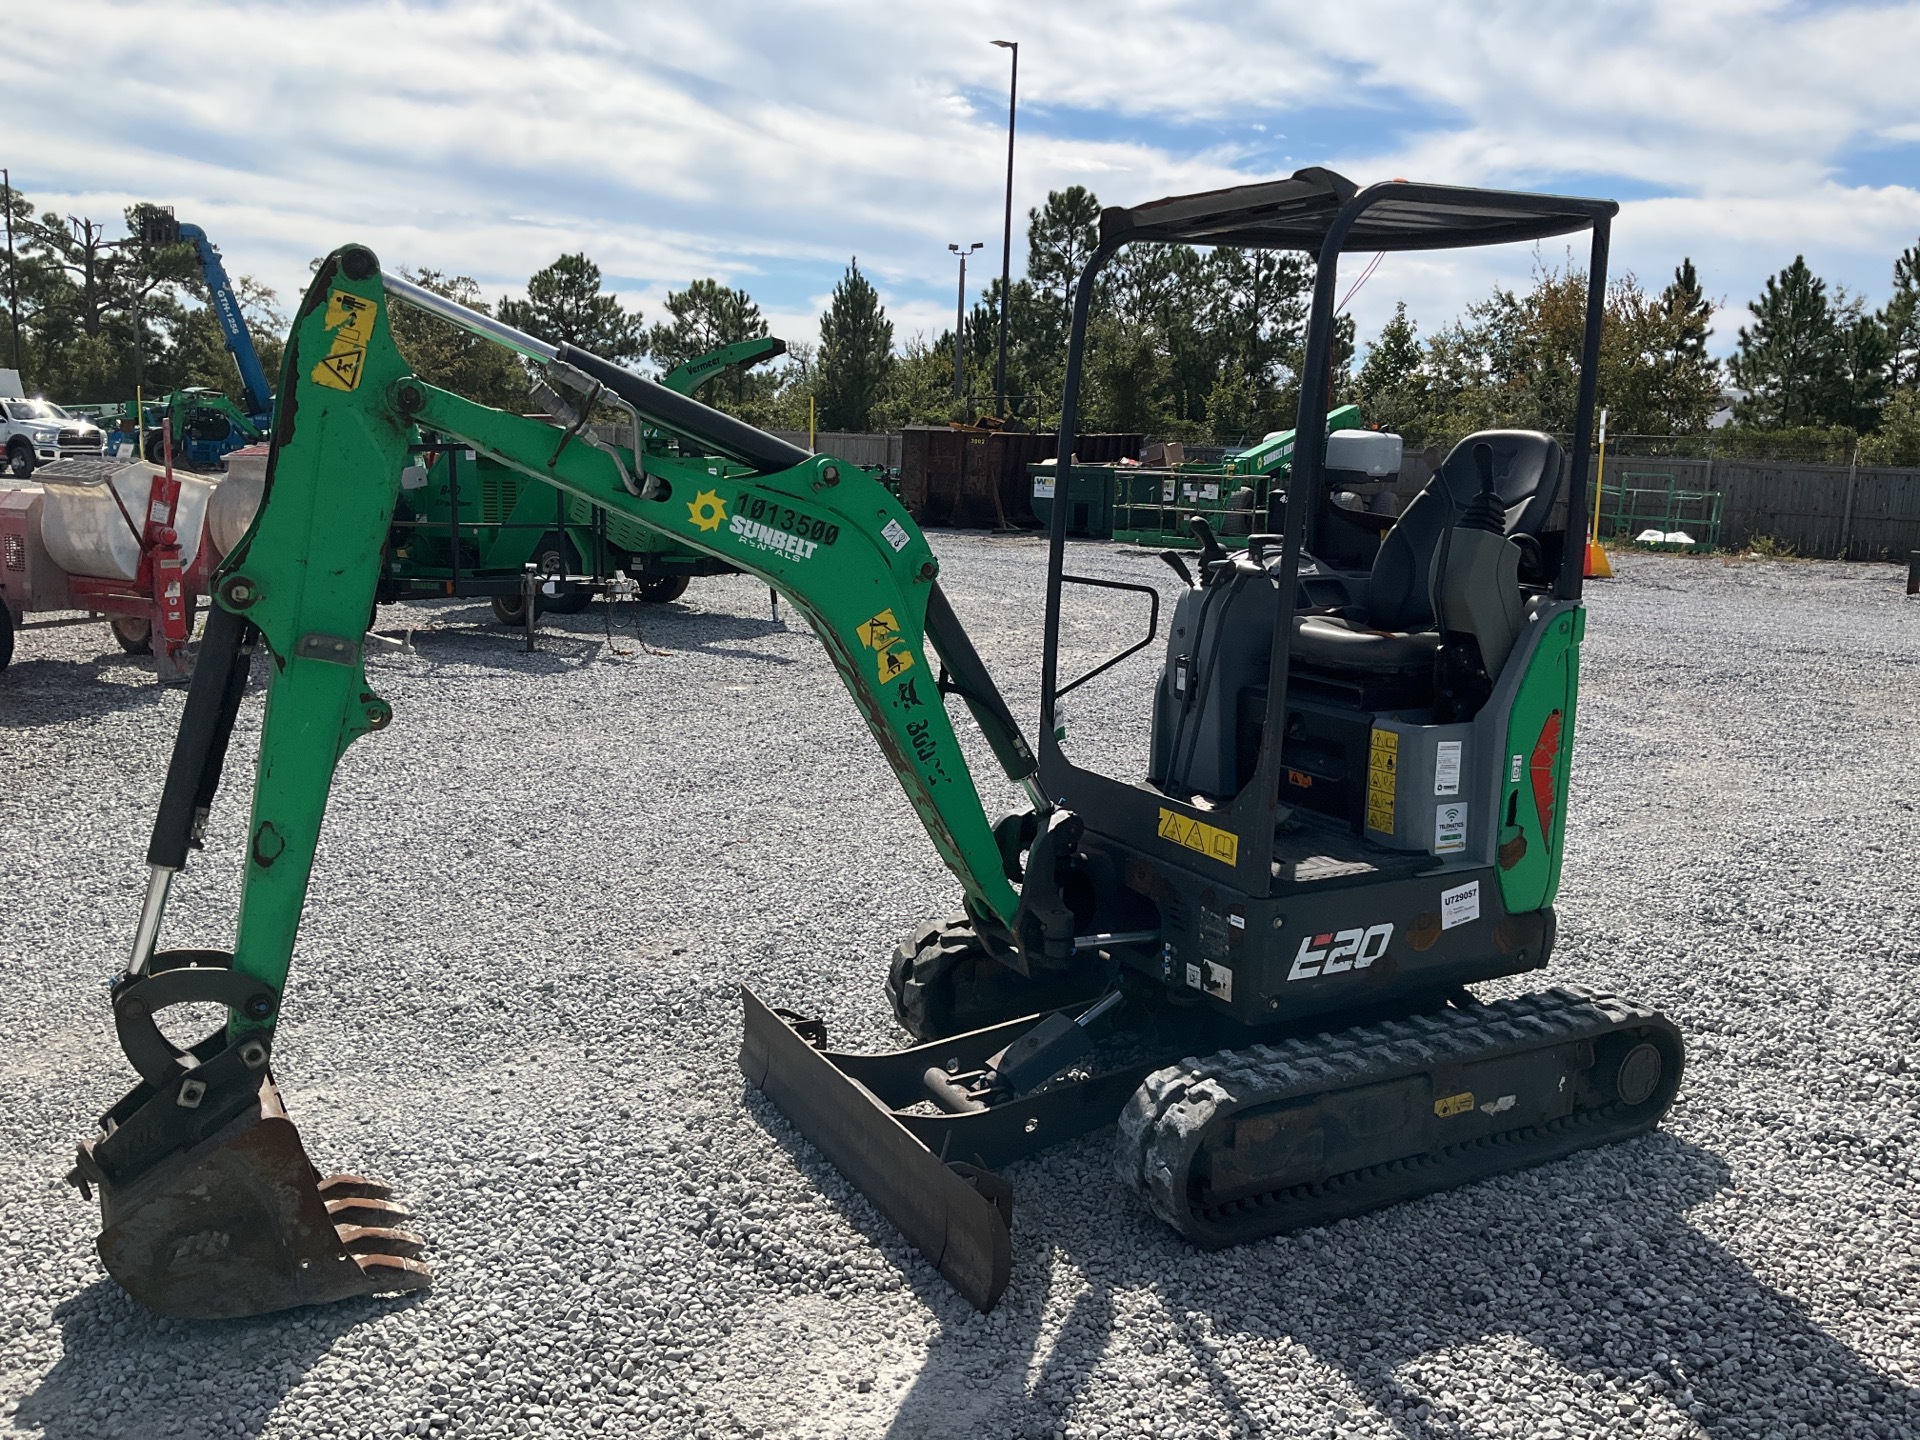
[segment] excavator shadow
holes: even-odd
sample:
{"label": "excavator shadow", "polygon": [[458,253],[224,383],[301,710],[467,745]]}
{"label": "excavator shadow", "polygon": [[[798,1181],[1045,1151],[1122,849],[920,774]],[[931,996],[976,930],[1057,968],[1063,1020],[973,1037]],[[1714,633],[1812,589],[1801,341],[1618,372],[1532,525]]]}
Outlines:
{"label": "excavator shadow", "polygon": [[0,730],[25,730],[72,725],[77,715],[102,716],[110,713],[159,709],[170,691],[155,682],[152,659],[115,652],[77,661],[51,658],[17,658],[5,671],[5,684],[0,687]]}
{"label": "excavator shadow", "polygon": [[425,1296],[353,1300],[243,1320],[185,1321],[159,1317],[137,1304],[111,1280],[103,1278],[55,1308],[54,1317],[62,1332],[62,1357],[34,1390],[23,1397],[11,1425],[51,1440],[142,1440],[163,1435],[188,1440],[242,1440],[264,1432],[282,1400],[350,1329],[424,1300]]}
{"label": "excavator shadow", "polygon": [[[496,624],[487,607],[463,606],[432,610],[430,623],[410,632],[415,652],[433,658],[457,658],[463,664],[494,662],[504,668],[545,672],[570,670],[616,658],[607,652],[608,626],[598,608],[575,615],[542,616],[535,651],[529,654],[521,646],[523,632]],[[627,650],[642,644],[650,651],[702,653],[781,666],[795,664],[794,657],[746,643],[790,632],[789,609],[779,622],[671,603],[639,607],[637,631],[632,616],[623,612],[610,628],[615,645]],[[395,630],[395,621],[386,618],[378,628],[385,634]]]}
{"label": "excavator shadow", "polygon": [[[977,1432],[1039,1437],[1112,1402],[1111,1369],[1156,1368],[1194,1422],[1246,1415],[1234,1372],[1257,1378],[1300,1349],[1342,1376],[1350,1397],[1293,1424],[1386,1420],[1402,1436],[1452,1440],[1463,1434],[1531,1433],[1563,1397],[1590,1410],[1559,1417],[1568,1434],[1615,1433],[1663,1414],[1719,1440],[1759,1434],[1903,1435],[1920,1434],[1920,1392],[1878,1370],[1690,1221],[1689,1213],[1729,1187],[1732,1173],[1720,1157],[1665,1132],[1320,1229],[1209,1255],[1176,1238],[1109,1177],[1112,1130],[1103,1130],[1006,1170],[1015,1189],[1014,1280],[993,1317],[979,1316],[877,1212],[850,1197],[835,1204],[889,1258],[941,1325],[884,1433],[891,1440],[948,1435],[957,1413]],[[1451,1360],[1429,1384],[1421,1378],[1427,1359],[1467,1347],[1511,1357],[1523,1391],[1543,1377],[1551,1390],[1481,1402]],[[827,1162],[755,1094],[748,1107],[772,1139],[827,1193],[844,1194]],[[1114,1356],[1116,1315],[1137,1335],[1143,1315],[1158,1312],[1145,1340]],[[1046,1190],[1023,1211],[1022,1190]]]}

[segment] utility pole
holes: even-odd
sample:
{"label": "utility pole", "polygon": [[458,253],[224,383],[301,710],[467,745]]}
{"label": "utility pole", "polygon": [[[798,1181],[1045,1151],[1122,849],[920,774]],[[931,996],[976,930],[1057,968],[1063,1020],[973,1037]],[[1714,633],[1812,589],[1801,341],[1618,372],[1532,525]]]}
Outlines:
{"label": "utility pole", "polygon": [[18,292],[18,280],[13,237],[10,173],[8,169],[0,168],[0,190],[4,191],[5,232],[8,272],[9,304],[11,320],[11,341],[12,367],[17,373],[20,369],[20,334]]}
{"label": "utility pole", "polygon": [[958,401],[964,398],[966,270],[968,257],[983,247],[983,242],[974,242],[964,250],[958,243],[949,243],[949,250],[959,257],[959,272],[954,349],[954,367],[953,398]]}
{"label": "utility pole", "polygon": [[995,377],[996,416],[1004,420],[1007,414],[1006,369],[1010,298],[1010,265],[1015,123],[1017,96],[1018,41],[993,40],[991,44],[1011,51],[1011,67],[1009,96],[1008,148],[999,325]]}

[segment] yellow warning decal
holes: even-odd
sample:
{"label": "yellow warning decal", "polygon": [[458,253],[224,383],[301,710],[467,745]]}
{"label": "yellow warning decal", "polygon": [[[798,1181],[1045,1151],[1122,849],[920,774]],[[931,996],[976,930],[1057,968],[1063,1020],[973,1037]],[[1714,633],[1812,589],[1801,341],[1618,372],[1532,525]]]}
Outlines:
{"label": "yellow warning decal", "polygon": [[1447,1118],[1469,1112],[1475,1109],[1475,1102],[1472,1092],[1460,1092],[1460,1093],[1440,1098],[1435,1101],[1434,1110],[1437,1117]]}
{"label": "yellow warning decal", "polygon": [[889,609],[880,612],[858,627],[857,632],[864,646],[875,652],[878,678],[882,684],[890,683],[915,665],[913,653],[901,633],[894,613]]}
{"label": "yellow warning decal", "polygon": [[314,367],[310,377],[317,385],[349,392],[356,390],[360,382],[377,312],[376,302],[344,290],[330,291],[324,322],[325,327],[334,333],[329,353]]}
{"label": "yellow warning decal", "polygon": [[1376,728],[1372,730],[1368,780],[1366,825],[1369,830],[1391,833],[1395,827],[1395,808],[1399,739],[1397,732]]}
{"label": "yellow warning decal", "polygon": [[1163,807],[1159,809],[1158,836],[1163,839],[1211,858],[1230,867],[1237,864],[1238,837],[1231,832],[1199,821]]}

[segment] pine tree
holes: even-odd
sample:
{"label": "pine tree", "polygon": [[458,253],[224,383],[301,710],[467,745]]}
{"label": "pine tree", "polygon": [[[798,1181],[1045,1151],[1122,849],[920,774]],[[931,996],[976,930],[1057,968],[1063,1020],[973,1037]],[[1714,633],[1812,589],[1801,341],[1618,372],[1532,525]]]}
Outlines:
{"label": "pine tree", "polygon": [[1835,307],[1836,326],[1831,384],[1825,409],[1825,423],[1867,433],[1877,428],[1888,393],[1888,375],[1891,347],[1883,316],[1867,313],[1860,299],[1848,299],[1842,291]]}
{"label": "pine tree", "polygon": [[1417,445],[1426,438],[1427,425],[1425,384],[1421,372],[1423,353],[1414,322],[1409,319],[1404,301],[1396,303],[1395,313],[1372,344],[1354,384],[1364,423],[1401,433],[1409,443]]}
{"label": "pine tree", "polygon": [[672,322],[653,325],[648,342],[652,359],[665,370],[725,345],[769,335],[768,325],[758,306],[745,291],[722,286],[712,278],[694,280],[685,290],[669,292],[665,302]]}
{"label": "pine tree", "polygon": [[1888,381],[1895,390],[1920,385],[1920,242],[1916,242],[1896,260],[1893,270],[1894,294],[1882,315],[1889,346]]}
{"label": "pine tree", "polygon": [[1694,433],[1704,429],[1718,401],[1720,382],[1719,365],[1707,352],[1714,306],[1705,294],[1690,256],[1685,257],[1661,295],[1654,315],[1656,331],[1649,354],[1636,358],[1650,369],[1648,389],[1653,414],[1642,425],[1663,424],[1663,433]]}
{"label": "pine tree", "polygon": [[819,405],[819,423],[821,429],[858,432],[868,429],[870,418],[886,387],[893,363],[893,325],[886,317],[876,290],[858,269],[856,256],[834,291],[828,310],[821,320],[819,365],[815,391]]}
{"label": "pine tree", "polygon": [[563,255],[528,279],[526,301],[502,299],[496,309],[501,320],[552,344],[570,344],[615,363],[635,360],[645,353],[646,335],[638,310],[628,311],[616,297],[602,293],[602,271],[583,253]]}
{"label": "pine tree", "polygon": [[[653,325],[647,341],[652,359],[664,371],[726,345],[769,335],[769,327],[758,306],[745,291],[722,286],[712,278],[694,280],[686,290],[668,293],[665,303],[672,322]],[[697,393],[709,404],[717,404],[737,415],[769,396],[777,382],[771,374],[736,366],[703,382]]]}
{"label": "pine tree", "polygon": [[1063,334],[1069,321],[1073,288],[1097,244],[1100,207],[1097,197],[1083,186],[1076,185],[1050,192],[1043,208],[1029,211],[1027,277],[1038,288],[1053,297]]}
{"label": "pine tree", "polygon": [[1738,421],[1768,429],[1826,425],[1837,386],[1839,331],[1825,282],[1814,276],[1801,255],[1791,265],[1767,280],[1764,292],[1751,306],[1754,326],[1740,328],[1738,349],[1728,366],[1734,382],[1748,392],[1734,407]]}

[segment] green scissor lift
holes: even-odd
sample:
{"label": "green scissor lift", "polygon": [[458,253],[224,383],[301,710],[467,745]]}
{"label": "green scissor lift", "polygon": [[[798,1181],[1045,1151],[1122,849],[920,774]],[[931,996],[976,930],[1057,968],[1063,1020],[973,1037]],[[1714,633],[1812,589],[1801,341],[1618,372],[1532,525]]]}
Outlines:
{"label": "green scissor lift", "polygon": [[[1291,471],[1295,432],[1286,429],[1218,463],[1192,462],[1154,468],[1110,465],[1072,465],[1066,481],[1070,534],[1158,548],[1196,548],[1198,544],[1186,526],[1189,516],[1206,518],[1225,546],[1244,549],[1247,535],[1264,530],[1269,492],[1274,483],[1284,486]],[[1041,491],[1050,482],[1058,485],[1056,465],[1037,465],[1030,468],[1037,483],[1034,508],[1042,522],[1050,518],[1053,495]],[[1349,404],[1328,413],[1327,433],[1360,425],[1360,407]]]}

